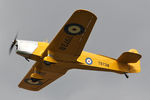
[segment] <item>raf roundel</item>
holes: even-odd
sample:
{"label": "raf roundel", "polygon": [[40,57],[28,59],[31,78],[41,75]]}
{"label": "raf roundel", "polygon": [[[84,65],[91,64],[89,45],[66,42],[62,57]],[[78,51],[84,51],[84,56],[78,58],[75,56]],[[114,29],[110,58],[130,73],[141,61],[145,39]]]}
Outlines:
{"label": "raf roundel", "polygon": [[85,62],[89,65],[91,65],[93,62],[91,58],[86,58]]}
{"label": "raf roundel", "polygon": [[79,24],[67,24],[66,26],[65,24],[64,30],[67,34],[74,35],[78,35],[84,33],[84,29],[85,30],[83,26]]}

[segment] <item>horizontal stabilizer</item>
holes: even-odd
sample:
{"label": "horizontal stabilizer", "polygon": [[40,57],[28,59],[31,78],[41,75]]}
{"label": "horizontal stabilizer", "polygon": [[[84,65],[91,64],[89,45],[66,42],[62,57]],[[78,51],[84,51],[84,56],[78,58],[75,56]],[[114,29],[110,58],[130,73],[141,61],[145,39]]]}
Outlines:
{"label": "horizontal stabilizer", "polygon": [[121,55],[117,60],[118,61],[124,63],[136,63],[141,57],[141,55],[136,53],[130,52],[125,52],[122,54]]}

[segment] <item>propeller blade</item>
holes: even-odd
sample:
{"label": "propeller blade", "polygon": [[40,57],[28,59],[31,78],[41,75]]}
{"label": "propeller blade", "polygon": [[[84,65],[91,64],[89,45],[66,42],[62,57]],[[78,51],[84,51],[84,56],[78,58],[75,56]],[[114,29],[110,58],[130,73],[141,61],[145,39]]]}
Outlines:
{"label": "propeller blade", "polygon": [[9,56],[11,54],[12,50],[15,45],[17,41],[16,40],[18,36],[18,33],[17,33],[14,39],[14,40],[11,45],[9,49]]}

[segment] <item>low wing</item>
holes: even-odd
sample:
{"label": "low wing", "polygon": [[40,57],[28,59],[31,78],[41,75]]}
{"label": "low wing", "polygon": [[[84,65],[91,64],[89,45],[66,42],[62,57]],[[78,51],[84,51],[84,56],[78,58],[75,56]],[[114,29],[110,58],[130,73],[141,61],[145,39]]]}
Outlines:
{"label": "low wing", "polygon": [[48,50],[50,50],[52,55],[56,58],[60,60],[64,60],[63,59],[70,61],[68,60],[76,60],[80,55],[90,34],[95,23],[97,18],[94,14],[88,11],[84,10],[76,10],[69,19],[56,36],[52,41],[48,47]]}
{"label": "low wing", "polygon": [[[18,86],[21,88],[27,89],[28,90],[37,91],[43,88],[54,81],[58,78],[65,74],[67,70],[65,69],[61,69],[64,67],[59,67],[59,65],[55,64],[51,64],[50,67],[48,67],[42,63],[38,62],[36,62],[24,78],[20,83]],[[37,67],[44,68],[46,69],[42,69],[41,68],[40,73],[44,79],[42,80],[40,80],[36,82],[32,82],[30,78],[30,75],[34,72],[34,68]]]}

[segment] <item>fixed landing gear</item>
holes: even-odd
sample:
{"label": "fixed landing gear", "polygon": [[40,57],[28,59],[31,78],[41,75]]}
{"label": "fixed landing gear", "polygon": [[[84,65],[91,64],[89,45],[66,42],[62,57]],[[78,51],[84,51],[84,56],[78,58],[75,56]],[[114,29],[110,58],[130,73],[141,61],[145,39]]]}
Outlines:
{"label": "fixed landing gear", "polygon": [[29,79],[25,79],[24,81],[29,84],[34,85],[41,85],[42,84],[41,79],[31,78]]}
{"label": "fixed landing gear", "polygon": [[44,61],[44,64],[47,65],[51,65],[53,63],[46,61]]}
{"label": "fixed landing gear", "polygon": [[40,81],[44,79],[40,74],[36,73],[32,73],[30,77],[30,78],[23,80],[27,83],[33,85],[38,85],[42,84],[42,81]]}
{"label": "fixed landing gear", "polygon": [[130,77],[126,74],[128,73],[124,73],[125,77],[128,78]]}
{"label": "fixed landing gear", "polygon": [[32,82],[37,82],[38,81],[42,79],[31,78]]}
{"label": "fixed landing gear", "polygon": [[30,62],[28,58],[24,58],[29,62]]}

